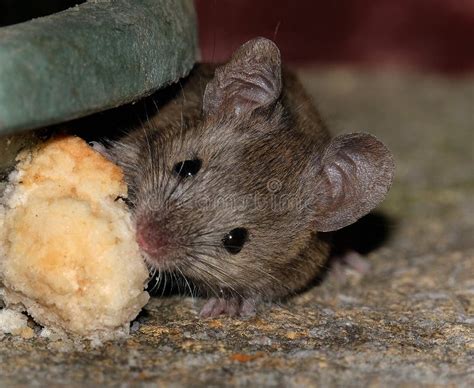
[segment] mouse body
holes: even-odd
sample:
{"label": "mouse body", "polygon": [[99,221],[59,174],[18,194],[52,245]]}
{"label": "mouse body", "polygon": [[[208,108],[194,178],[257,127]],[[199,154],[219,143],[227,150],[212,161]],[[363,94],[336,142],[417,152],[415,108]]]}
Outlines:
{"label": "mouse body", "polygon": [[301,290],[320,273],[328,257],[330,248],[328,240],[321,237],[321,232],[334,231],[352,223],[366,214],[382,201],[392,182],[394,167],[393,159],[388,149],[373,136],[360,133],[331,137],[318,112],[294,75],[282,68],[279,50],[273,42],[264,38],[257,38],[242,45],[227,63],[219,66],[198,65],[190,74],[175,97],[159,108],[148,121],[111,144],[108,154],[123,169],[129,189],[129,197],[137,228],[137,241],[149,265],[159,271],[179,274],[201,294],[209,299],[201,311],[201,317],[253,314],[257,301],[285,298]]}

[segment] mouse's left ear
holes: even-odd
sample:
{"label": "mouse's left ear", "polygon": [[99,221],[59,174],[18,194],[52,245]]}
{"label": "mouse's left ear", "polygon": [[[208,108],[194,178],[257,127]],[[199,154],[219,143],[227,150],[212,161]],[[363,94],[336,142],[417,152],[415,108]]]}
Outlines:
{"label": "mouse's left ear", "polygon": [[259,108],[268,107],[275,103],[281,93],[281,62],[279,49],[272,41],[265,38],[256,38],[242,45],[233,55],[229,62],[217,68],[214,77],[206,86],[203,101],[203,110],[205,114],[211,115],[226,113],[237,115],[248,114]]}
{"label": "mouse's left ear", "polygon": [[394,162],[391,153],[384,144],[371,135],[360,133],[337,136],[327,146],[320,160],[320,166],[316,179],[315,197],[312,202],[316,230],[324,232],[333,231],[349,225],[368,213],[383,200],[391,185],[394,173]]}

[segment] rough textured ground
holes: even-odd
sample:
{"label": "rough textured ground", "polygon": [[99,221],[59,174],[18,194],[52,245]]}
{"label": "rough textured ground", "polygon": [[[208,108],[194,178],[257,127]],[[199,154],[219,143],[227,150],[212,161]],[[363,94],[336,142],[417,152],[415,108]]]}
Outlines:
{"label": "rough textured ground", "polygon": [[123,343],[110,343],[100,348],[77,350],[68,342],[50,342],[36,336],[28,340],[6,336],[0,342],[0,385],[35,381],[41,383],[93,383],[114,384],[138,382],[159,382],[171,385],[218,385],[222,384],[284,386],[314,385],[375,386],[416,384],[474,386],[474,179],[473,174],[474,80],[451,81],[425,76],[357,74],[343,71],[303,72],[304,83],[314,96],[335,132],[366,130],[378,135],[395,153],[398,167],[396,180],[388,199],[379,210],[379,215],[368,218],[360,227],[352,229],[356,246],[363,252],[372,248],[367,255],[372,268],[367,275],[361,275],[349,269],[333,271],[316,287],[286,304],[265,307],[256,317],[245,320],[231,319],[199,320],[196,313],[202,301],[174,298],[152,301],[133,335]]}

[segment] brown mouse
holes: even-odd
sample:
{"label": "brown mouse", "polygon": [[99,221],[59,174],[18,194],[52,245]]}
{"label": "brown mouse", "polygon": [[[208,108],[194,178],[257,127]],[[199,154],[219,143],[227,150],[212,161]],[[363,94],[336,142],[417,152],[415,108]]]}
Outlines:
{"label": "brown mouse", "polygon": [[369,212],[383,200],[392,182],[394,167],[392,155],[385,145],[369,134],[355,133],[332,138],[303,88],[292,74],[282,69],[279,50],[272,41],[259,37],[242,45],[227,63],[221,66],[198,65],[183,84],[181,94],[166,104],[143,126],[132,131],[111,146],[108,154],[124,169],[137,226],[137,240],[149,264],[160,271],[180,274],[202,295],[210,298],[201,311],[201,317],[221,315],[246,315],[253,312],[257,301],[287,297],[304,288],[321,270],[329,256],[329,243],[317,233],[338,230],[352,223]]}

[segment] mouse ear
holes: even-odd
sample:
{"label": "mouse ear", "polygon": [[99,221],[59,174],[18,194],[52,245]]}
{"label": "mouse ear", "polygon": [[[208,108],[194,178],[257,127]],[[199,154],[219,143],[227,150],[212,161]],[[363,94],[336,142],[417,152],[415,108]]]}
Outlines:
{"label": "mouse ear", "polygon": [[276,102],[281,92],[281,62],[279,49],[273,42],[265,38],[256,38],[242,45],[233,55],[228,63],[216,69],[214,77],[206,86],[203,101],[203,110],[205,114],[212,115],[223,112],[239,115],[249,113],[258,108],[266,107]]}
{"label": "mouse ear", "polygon": [[333,231],[349,225],[368,213],[383,200],[391,185],[394,172],[394,162],[391,153],[384,144],[371,135],[358,133],[335,137],[326,148],[321,160],[321,168],[318,173],[314,204],[316,230],[324,232]]}

